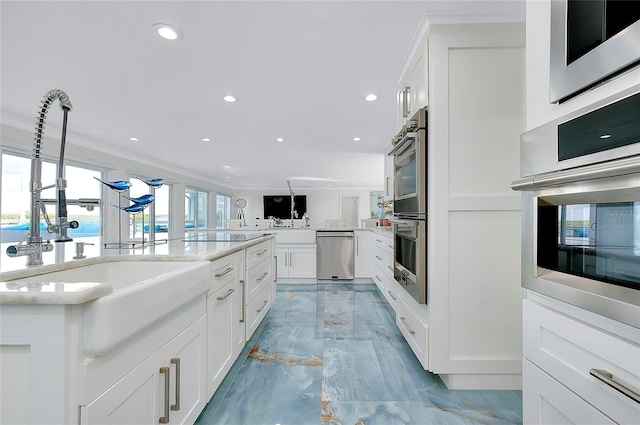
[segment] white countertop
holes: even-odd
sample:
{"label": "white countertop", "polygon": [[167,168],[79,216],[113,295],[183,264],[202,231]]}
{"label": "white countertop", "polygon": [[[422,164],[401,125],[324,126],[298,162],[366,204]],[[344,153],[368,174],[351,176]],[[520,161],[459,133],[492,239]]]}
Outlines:
{"label": "white countertop", "polygon": [[[133,249],[127,248],[104,248],[101,243],[95,245],[92,253],[87,252],[88,258],[55,263],[53,255],[48,257],[49,264],[30,268],[25,267],[26,257],[11,258],[10,260],[19,260],[21,267],[0,274],[0,304],[80,304],[112,293],[113,289],[111,283],[99,282],[86,282],[66,283],[62,282],[32,283],[21,282],[19,280],[32,276],[105,262],[116,261],[212,261],[274,237],[267,229],[259,234],[254,230],[252,234],[256,239],[212,242],[212,232],[189,232],[188,236],[163,243]],[[74,248],[72,244],[66,244],[70,248]],[[193,240],[194,236],[201,240]],[[66,260],[67,255],[61,257]]]}

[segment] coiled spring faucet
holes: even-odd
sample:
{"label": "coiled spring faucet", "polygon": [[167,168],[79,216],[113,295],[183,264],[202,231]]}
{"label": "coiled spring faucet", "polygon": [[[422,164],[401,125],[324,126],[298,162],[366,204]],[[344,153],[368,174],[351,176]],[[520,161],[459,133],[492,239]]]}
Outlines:
{"label": "coiled spring faucet", "polygon": [[[66,181],[64,177],[64,158],[68,112],[72,110],[72,105],[66,93],[58,89],[47,92],[43,99],[36,122],[35,134],[31,165],[30,187],[31,199],[31,212],[29,233],[16,245],[9,246],[6,251],[9,257],[29,255],[27,266],[37,266],[42,265],[42,253],[53,250],[53,246],[48,241],[44,244],[40,232],[40,212],[41,210],[48,225],[47,229],[48,233],[57,233],[56,242],[67,242],[72,240],[67,234],[67,228],[78,228],[78,221],[67,221]],[[60,106],[63,112],[63,122],[58,170],[58,176],[54,185],[42,187],[42,160],[40,156],[46,116],[51,105],[55,100],[59,100]],[[46,212],[45,203],[50,202],[41,198],[41,191],[55,186],[57,190],[57,196],[55,202],[57,206],[56,223],[52,224]],[[72,203],[92,209],[101,203],[99,199],[76,200]]]}

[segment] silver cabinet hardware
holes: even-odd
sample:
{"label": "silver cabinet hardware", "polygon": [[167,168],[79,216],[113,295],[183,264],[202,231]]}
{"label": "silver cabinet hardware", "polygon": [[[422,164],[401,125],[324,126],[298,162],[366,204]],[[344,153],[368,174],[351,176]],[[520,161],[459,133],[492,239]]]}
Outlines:
{"label": "silver cabinet hardware", "polygon": [[241,312],[242,310],[242,316],[240,321],[238,322],[243,323],[245,322],[245,295],[244,280],[240,280],[239,282],[241,287],[242,303]]}
{"label": "silver cabinet hardware", "polygon": [[388,248],[392,249],[395,248],[391,245],[387,245]]}
{"label": "silver cabinet hardware", "polygon": [[591,368],[589,374],[616,390],[640,404],[640,394],[633,390],[614,380],[612,373],[605,370]]}
{"label": "silver cabinet hardware", "polygon": [[394,270],[392,266],[387,266],[387,267],[392,273]]}
{"label": "silver cabinet hardware", "polygon": [[258,256],[260,256],[268,252],[270,250],[266,248],[256,254]]}
{"label": "silver cabinet hardware", "polygon": [[410,97],[410,86],[405,86],[402,91],[401,97],[402,105],[402,116],[405,117],[409,116],[410,112],[411,112]]}
{"label": "silver cabinet hardware", "polygon": [[376,279],[381,282],[382,282],[382,279],[377,275],[375,275]]}
{"label": "silver cabinet hardware", "polygon": [[219,278],[233,271],[233,269],[232,267],[228,267],[226,270],[220,273],[213,275],[216,277],[214,278]]}
{"label": "silver cabinet hardware", "polygon": [[221,300],[220,301],[225,299],[232,294],[235,290],[236,289],[230,288],[226,294],[222,296],[219,296],[218,295],[217,300]]}
{"label": "silver cabinet hardware", "polygon": [[381,243],[384,241],[377,239],[376,238],[376,242]]}
{"label": "silver cabinet hardware", "polygon": [[268,300],[265,300],[263,305],[259,310],[258,308],[257,313],[261,313],[264,309],[268,303]]}
{"label": "silver cabinet hardware", "polygon": [[415,331],[412,330],[406,322],[404,317],[400,317],[401,321],[410,334],[413,335],[415,334]]}
{"label": "silver cabinet hardware", "polygon": [[289,266],[292,266],[292,253],[289,253]]}
{"label": "silver cabinet hardware", "polygon": [[382,257],[378,256],[376,256],[376,259],[380,261],[382,261]]}
{"label": "silver cabinet hardware", "polygon": [[[395,301],[396,301],[396,299],[393,295],[391,291],[387,291],[387,292],[391,298]],[[402,320],[404,320],[403,317]]]}
{"label": "silver cabinet hardware", "polygon": [[270,273],[266,272],[261,277],[257,279],[257,282],[260,282],[264,280],[269,274]]}
{"label": "silver cabinet hardware", "polygon": [[180,371],[180,358],[172,358],[170,363],[176,365],[176,376],[175,391],[176,403],[169,408],[175,412],[180,410],[180,386],[181,382]]}
{"label": "silver cabinet hardware", "polygon": [[159,418],[159,423],[164,424],[169,423],[169,414],[170,410],[169,401],[169,386],[170,382],[169,373],[170,367],[161,367],[159,370],[160,373],[165,375],[164,384],[165,395],[164,396],[164,416]]}

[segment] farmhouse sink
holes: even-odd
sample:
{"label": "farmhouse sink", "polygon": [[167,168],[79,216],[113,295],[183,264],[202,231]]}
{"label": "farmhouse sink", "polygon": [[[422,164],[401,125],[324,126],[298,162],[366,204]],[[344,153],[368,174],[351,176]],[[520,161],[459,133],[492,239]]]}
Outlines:
{"label": "farmhouse sink", "polygon": [[83,316],[84,351],[87,355],[101,356],[131,337],[208,290],[210,283],[210,262],[154,261],[129,261],[117,260],[98,263],[16,279],[18,281],[28,283],[46,283],[51,282],[70,283],[91,282],[110,283],[113,287],[113,293],[83,304]]}

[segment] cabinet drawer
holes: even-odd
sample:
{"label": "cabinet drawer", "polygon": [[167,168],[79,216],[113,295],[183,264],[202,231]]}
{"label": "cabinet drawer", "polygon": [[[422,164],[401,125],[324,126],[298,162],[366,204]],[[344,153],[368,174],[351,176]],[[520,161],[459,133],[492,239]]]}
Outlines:
{"label": "cabinet drawer", "polygon": [[636,392],[640,391],[640,330],[637,340],[631,341],[617,336],[594,326],[531,301],[523,300],[523,352],[525,357],[548,374],[616,422],[621,423],[637,423],[640,416],[640,410],[637,403],[590,374],[591,369],[605,370],[613,375],[613,379]]}
{"label": "cabinet drawer", "polygon": [[375,265],[384,273],[390,277],[393,277],[393,273],[394,261],[393,254],[391,254],[385,250],[377,246],[376,246],[374,250],[374,256],[373,260]]}
{"label": "cabinet drawer", "polygon": [[411,309],[401,296],[394,295],[396,298],[396,324],[402,333],[418,359],[425,369],[428,369],[428,325],[422,321],[418,315]]}
{"label": "cabinet drawer", "polygon": [[272,293],[270,284],[262,287],[259,293],[257,293],[253,300],[248,304],[246,312],[247,325],[246,330],[246,340],[248,341],[267,313],[272,303]]}
{"label": "cabinet drawer", "polygon": [[273,255],[272,248],[272,244],[271,240],[268,240],[255,245],[251,246],[246,249],[246,266],[248,270],[252,268],[267,258],[271,258]]}
{"label": "cabinet drawer", "polygon": [[530,424],[613,424],[614,422],[581,398],[540,369],[525,359],[523,359],[523,423]]}
{"label": "cabinet drawer", "polygon": [[272,265],[272,261],[266,261],[261,263],[257,266],[249,270],[246,282],[246,291],[247,303],[249,303],[253,300],[257,293],[261,291],[264,286],[269,286],[272,284],[273,278],[271,271]]}
{"label": "cabinet drawer", "polygon": [[225,257],[212,261],[211,265],[212,271],[212,281],[211,286],[207,294],[208,296],[229,283],[237,279],[236,259],[236,255],[230,255]]}

